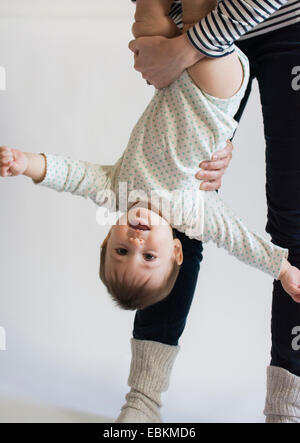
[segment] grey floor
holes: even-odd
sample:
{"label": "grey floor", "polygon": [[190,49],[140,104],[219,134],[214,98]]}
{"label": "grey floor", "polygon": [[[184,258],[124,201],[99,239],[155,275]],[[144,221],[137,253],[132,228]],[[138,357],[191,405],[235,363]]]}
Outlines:
{"label": "grey floor", "polygon": [[32,402],[28,402],[24,400],[16,399],[8,397],[1,397],[0,402],[0,423],[31,423],[29,422],[38,423],[36,422],[50,423],[113,423],[114,420],[106,417],[89,414],[83,412],[58,408]]}

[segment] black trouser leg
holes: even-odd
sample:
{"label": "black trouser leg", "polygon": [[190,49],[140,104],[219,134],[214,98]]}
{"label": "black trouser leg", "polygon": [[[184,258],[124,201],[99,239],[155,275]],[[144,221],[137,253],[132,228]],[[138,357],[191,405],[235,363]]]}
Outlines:
{"label": "black trouser leg", "polygon": [[[267,232],[271,235],[273,243],[289,249],[289,261],[294,265],[300,268],[300,92],[292,88],[293,75],[292,71],[295,66],[300,66],[300,25],[297,24],[245,42],[240,42],[239,46],[248,55],[258,80],[263,114],[266,145],[266,187],[268,210]],[[300,377],[300,351],[292,346],[295,328],[300,325],[300,305],[294,302],[284,291],[280,282],[275,280],[273,294],[272,317],[272,358],[271,365],[281,367]]]}

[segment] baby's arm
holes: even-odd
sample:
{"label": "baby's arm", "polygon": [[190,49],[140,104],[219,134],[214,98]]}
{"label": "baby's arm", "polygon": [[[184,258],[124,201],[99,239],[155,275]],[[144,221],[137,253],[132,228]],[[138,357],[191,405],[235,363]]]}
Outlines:
{"label": "baby's arm", "polygon": [[[200,89],[216,97],[223,98],[228,98],[233,96],[241,87],[243,80],[243,69],[237,54],[234,51],[232,54],[219,58],[213,58],[205,57],[197,63],[188,69],[189,74]],[[215,7],[217,2],[214,0],[182,0],[183,11],[184,31],[186,31],[196,23],[200,21],[204,17]]]}
{"label": "baby's arm", "polygon": [[136,5],[135,22],[132,27],[132,31],[135,38],[155,36],[162,36],[170,38],[180,35],[181,33],[173,21],[168,17],[173,0],[137,0]]}
{"label": "baby's arm", "polygon": [[[9,148],[4,146],[0,148],[0,176],[5,177],[23,175],[33,179],[34,183],[48,187],[59,192],[69,192],[75,195],[91,198],[97,204],[101,205],[101,192],[111,189],[113,175],[119,162],[113,166],[104,166],[76,160],[59,156],[40,154],[25,153],[19,150]],[[106,195],[103,192],[103,199]]]}
{"label": "baby's arm", "polygon": [[285,290],[295,301],[300,303],[300,271],[296,268],[290,265],[287,259],[289,250],[281,248],[266,240],[258,234],[249,230],[243,222],[223,201],[216,192],[206,192],[204,195],[204,230],[202,238],[204,242],[211,240],[219,247],[223,247],[231,254],[240,260],[269,274],[276,279],[281,280],[283,286]]}
{"label": "baby's arm", "polygon": [[36,182],[40,182],[44,178],[46,171],[46,160],[43,155],[37,154],[25,153],[16,149],[9,148],[5,147],[0,147],[0,176],[5,177],[22,175],[22,174],[33,179]]}

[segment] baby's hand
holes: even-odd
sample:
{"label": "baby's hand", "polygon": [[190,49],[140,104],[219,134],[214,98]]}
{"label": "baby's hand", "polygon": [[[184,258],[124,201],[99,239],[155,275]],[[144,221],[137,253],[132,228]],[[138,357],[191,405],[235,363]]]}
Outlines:
{"label": "baby's hand", "polygon": [[17,176],[23,174],[26,170],[28,166],[28,158],[23,152],[16,149],[6,147],[5,145],[0,148],[0,176],[2,177]]}
{"label": "baby's hand", "polygon": [[289,264],[283,274],[280,278],[282,285],[284,289],[292,298],[296,303],[300,303],[300,270],[297,268]]}

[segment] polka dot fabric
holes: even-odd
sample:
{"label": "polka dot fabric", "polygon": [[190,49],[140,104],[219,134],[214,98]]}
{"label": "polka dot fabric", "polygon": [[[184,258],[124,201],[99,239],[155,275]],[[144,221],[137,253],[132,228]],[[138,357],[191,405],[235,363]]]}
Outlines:
{"label": "polka dot fabric", "polygon": [[246,89],[249,78],[249,64],[245,55],[237,48],[244,71],[244,80],[239,92],[229,99],[219,99],[203,92],[194,83],[186,70],[180,78],[167,88],[155,91],[155,95],[133,130],[125,153],[120,173],[120,180],[128,182],[129,189],[166,189],[170,191],[177,189],[198,189],[200,183],[194,178],[200,161],[210,159],[213,152],[217,151],[225,147],[227,139],[231,138],[238,124],[234,118]]}
{"label": "polka dot fabric", "polygon": [[204,205],[204,222],[203,243],[212,240],[218,247],[222,247],[241,261],[267,273],[276,279],[279,277],[283,259],[288,257],[288,250],[279,247],[266,240],[258,234],[249,230],[240,218],[236,216],[233,210],[229,208],[216,192],[207,192]]}
{"label": "polka dot fabric", "polygon": [[[47,175],[41,184],[59,191],[64,191],[90,198],[99,205],[104,204],[105,198],[101,198],[101,191],[114,191],[117,199],[124,198],[124,191],[119,191],[121,181],[127,185],[125,197],[132,192],[145,193],[149,198],[152,191],[164,195],[164,199],[170,201],[171,208],[183,208],[174,199],[175,191],[190,191],[182,223],[175,227],[190,237],[205,241],[213,240],[219,247],[223,247],[240,260],[264,271],[277,278],[280,272],[282,261],[288,254],[287,250],[280,248],[265,240],[257,234],[250,231],[236,215],[222,201],[217,193],[199,191],[199,183],[195,178],[199,163],[204,160],[209,160],[214,152],[224,148],[227,140],[233,136],[237,123],[234,118],[245,92],[249,78],[249,64],[246,56],[236,47],[244,72],[244,79],[240,90],[232,97],[228,99],[216,98],[200,90],[186,71],[170,87],[160,90],[156,90],[153,98],[134,128],[124,154],[114,166],[100,166],[55,156],[47,155]],[[172,218],[166,217],[173,226]],[[197,229],[191,229],[192,222]]]}
{"label": "polka dot fabric", "polygon": [[112,166],[107,165],[103,166],[81,161],[73,160],[71,158],[46,154],[47,164],[47,170],[45,178],[40,184],[50,188],[59,192],[68,192],[78,196],[92,199],[97,205],[102,205],[109,195],[105,191],[114,189],[116,180],[121,163],[121,158],[116,164]]}

